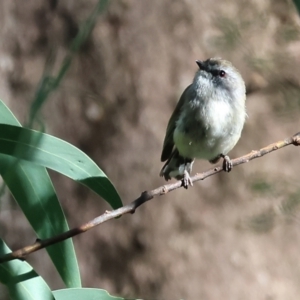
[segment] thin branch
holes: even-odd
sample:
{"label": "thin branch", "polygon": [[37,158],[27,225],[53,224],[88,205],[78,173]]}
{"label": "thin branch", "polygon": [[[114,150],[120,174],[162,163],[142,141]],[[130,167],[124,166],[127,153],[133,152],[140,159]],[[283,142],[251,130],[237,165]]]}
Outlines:
{"label": "thin branch", "polygon": [[[109,220],[129,213],[133,214],[137,208],[146,202],[152,199],[156,196],[160,196],[179,188],[183,185],[181,181],[177,181],[176,183],[165,185],[150,191],[146,191],[141,194],[141,196],[129,204],[115,210],[108,211],[92,220],[80,226],[48,239],[38,240],[33,244],[12,252],[0,257],[0,263],[18,259],[24,260],[27,255],[46,247],[65,240],[89,230]],[[248,154],[232,160],[233,166],[234,166],[249,162],[251,160],[258,158],[289,145],[300,146],[300,132],[291,137],[269,145],[259,150],[253,150]],[[223,167],[219,166],[205,172],[197,174],[191,178],[192,182],[199,181],[223,171]]]}

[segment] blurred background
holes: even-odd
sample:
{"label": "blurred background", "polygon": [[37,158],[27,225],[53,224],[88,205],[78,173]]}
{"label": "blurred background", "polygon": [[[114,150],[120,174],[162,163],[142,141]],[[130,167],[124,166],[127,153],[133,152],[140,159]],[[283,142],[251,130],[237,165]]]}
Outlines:
{"label": "blurred background", "polygon": [[[137,198],[141,192],[166,184],[158,175],[162,165],[160,158],[162,144],[168,120],[184,88],[190,84],[197,69],[195,60],[218,56],[231,61],[240,71],[247,84],[247,110],[249,115],[241,139],[229,156],[233,158],[290,136],[300,131],[300,19],[292,0],[229,0],[225,1],[197,0],[155,0],[149,1],[127,0],[112,0],[98,19],[90,37],[73,59],[70,69],[57,91],[51,94],[41,111],[40,118],[44,124],[47,132],[74,144],[95,160],[116,186],[125,204]],[[292,146],[237,167],[229,174],[222,173],[195,184],[193,188],[177,190],[162,197],[158,197],[139,208],[134,214],[110,221],[74,239],[84,286],[107,289],[113,295],[146,299],[254,299],[258,300],[297,299],[300,293],[300,216],[299,149]],[[60,67],[80,26],[96,8],[97,0],[34,1],[0,0],[0,97],[24,125],[28,118],[29,109],[48,62],[55,73]],[[106,203],[87,189],[60,175],[50,172],[70,226],[74,227],[99,215],[109,208]],[[5,194],[1,197],[0,234],[10,248],[17,249],[35,241],[35,235],[21,211],[9,195]],[[44,250],[28,256],[28,261],[53,289],[63,288],[63,284]],[[194,172],[200,172],[212,167],[208,162],[198,161],[193,168]],[[6,299],[4,287],[0,286],[1,299]]]}

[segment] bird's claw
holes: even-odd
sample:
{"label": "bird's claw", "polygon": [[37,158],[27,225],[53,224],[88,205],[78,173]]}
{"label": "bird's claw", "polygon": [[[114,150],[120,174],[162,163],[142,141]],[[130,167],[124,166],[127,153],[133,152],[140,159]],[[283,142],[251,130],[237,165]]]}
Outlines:
{"label": "bird's claw", "polygon": [[186,189],[188,189],[189,184],[191,186],[193,186],[193,182],[192,181],[190,175],[187,170],[185,170],[183,176],[182,182],[182,186]]}
{"label": "bird's claw", "polygon": [[221,155],[221,158],[222,156],[224,160],[223,161],[223,170],[226,172],[230,172],[232,170],[233,166],[233,164],[229,156],[225,155]]}

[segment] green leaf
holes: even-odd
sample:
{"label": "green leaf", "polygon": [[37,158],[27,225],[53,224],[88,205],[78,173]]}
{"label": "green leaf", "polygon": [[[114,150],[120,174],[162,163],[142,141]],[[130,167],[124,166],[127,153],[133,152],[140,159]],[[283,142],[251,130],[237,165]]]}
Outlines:
{"label": "green leaf", "polygon": [[300,0],[293,0],[294,3],[296,7],[299,14],[300,14]]}
{"label": "green leaf", "polygon": [[[50,289],[42,277],[40,277],[28,263],[17,260],[12,261],[0,264],[0,282],[4,284],[8,289],[11,299],[16,300],[55,300],[55,299]],[[11,251],[4,242],[0,238],[0,254],[1,256],[11,252]]]}
{"label": "green leaf", "polygon": [[122,206],[121,200],[115,188],[104,173],[87,155],[77,148],[66,142],[50,135],[33,130],[4,124],[0,124],[0,153],[9,155],[21,159],[52,169],[68,177],[85,185],[102,197],[115,209]]}
{"label": "green leaf", "polygon": [[56,300],[81,300],[85,299],[92,300],[125,300],[125,298],[116,297],[112,296],[106,291],[101,289],[87,288],[82,288],[80,289],[65,289],[61,290],[53,291],[53,295],[54,295]]}
{"label": "green leaf", "polygon": [[[46,169],[25,161],[16,162],[17,159],[0,154],[0,172],[5,182],[28,220],[40,239],[45,239],[63,232],[69,230],[65,217],[52,185]],[[46,248],[49,255],[59,273],[67,287],[81,287],[81,282],[79,270],[75,252],[72,240],[70,239]]]}
{"label": "green leaf", "polygon": [[[19,160],[10,156],[0,154],[0,173],[12,194],[20,206],[26,217],[37,234],[39,238],[44,239],[61,233],[69,229],[65,217],[46,169],[28,162]],[[69,239],[58,244],[46,248],[49,255],[60,275],[67,287],[81,287],[81,282],[80,275],[77,261],[72,239]],[[18,126],[20,125],[8,108],[0,100],[0,120],[6,123]]]}
{"label": "green leaf", "polygon": [[98,2],[88,18],[82,23],[76,36],[72,42],[70,46],[70,51],[66,55],[56,75],[56,76],[51,77],[51,72],[53,68],[54,63],[54,59],[53,54],[49,56],[46,64],[44,73],[37,90],[33,101],[30,108],[28,128],[29,126],[31,128],[39,111],[47,100],[50,94],[54,92],[59,86],[63,80],[71,65],[75,55],[85,43],[91,34],[97,20],[98,15],[104,12],[108,6],[109,0],[102,0],[98,1]]}

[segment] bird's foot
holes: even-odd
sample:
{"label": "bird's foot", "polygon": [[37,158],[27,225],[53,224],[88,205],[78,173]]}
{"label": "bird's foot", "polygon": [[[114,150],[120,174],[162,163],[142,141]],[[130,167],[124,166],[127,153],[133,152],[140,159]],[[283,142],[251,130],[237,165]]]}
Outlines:
{"label": "bird's foot", "polygon": [[232,170],[233,166],[233,164],[229,156],[225,155],[221,155],[221,156],[224,160],[223,161],[223,170],[226,172],[230,172]]}
{"label": "bird's foot", "polygon": [[187,170],[185,170],[183,176],[182,182],[182,186],[186,189],[188,189],[189,184],[191,186],[193,186],[193,185],[190,175]]}

